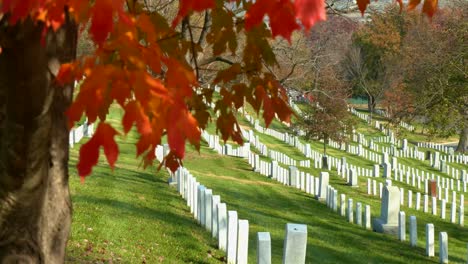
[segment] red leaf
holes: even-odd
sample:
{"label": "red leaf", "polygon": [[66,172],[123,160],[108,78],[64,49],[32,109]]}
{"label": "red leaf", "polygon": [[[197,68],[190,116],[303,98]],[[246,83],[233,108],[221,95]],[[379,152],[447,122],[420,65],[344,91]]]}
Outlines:
{"label": "red leaf", "polygon": [[179,10],[177,15],[172,24],[173,28],[174,27],[179,23],[182,18],[186,16],[189,12],[193,11],[197,11],[200,12],[215,7],[215,1],[213,0],[180,0],[179,3]]}
{"label": "red leaf", "polygon": [[248,10],[245,17],[245,24],[246,30],[248,30],[262,22],[264,15],[270,12],[271,7],[271,3],[267,0],[257,0]]}
{"label": "red leaf", "polygon": [[130,101],[132,102],[127,103],[125,107],[125,113],[122,119],[122,123],[124,128],[124,133],[128,133],[134,123],[136,123],[138,132],[142,135],[146,135],[151,134],[152,129],[147,115],[145,113],[138,102],[134,101]]}
{"label": "red leaf", "polygon": [[92,12],[90,32],[94,41],[100,46],[106,39],[108,35],[113,29],[113,16],[114,12],[113,7],[113,0],[96,0],[95,4],[91,12]]}
{"label": "red leaf", "polygon": [[75,65],[70,63],[65,63],[67,64],[62,64],[58,73],[56,77],[57,82],[61,85],[64,85],[72,82],[74,78],[74,71]]}
{"label": "red leaf", "polygon": [[[265,15],[268,15],[270,21],[271,29],[273,37],[280,35],[289,41],[291,34],[294,30],[299,29],[299,26],[296,22],[295,18],[296,16],[294,6],[290,0],[277,0],[272,3],[268,0],[258,0],[250,7],[246,14],[245,23],[246,30],[249,30],[253,27],[261,23]],[[323,0],[316,0],[321,1]]]}
{"label": "red leaf", "polygon": [[357,4],[360,11],[363,16],[366,9],[368,4],[369,5],[370,4],[370,0],[357,0]]}
{"label": "red leaf", "polygon": [[282,36],[291,43],[291,35],[294,30],[300,29],[300,28],[296,21],[294,7],[290,0],[282,0],[278,1],[270,11],[269,15],[271,28],[273,37],[278,36]]}
{"label": "red leaf", "polygon": [[198,128],[198,124],[195,118],[191,115],[186,106],[183,102],[173,105],[172,105],[167,116],[168,120],[167,121],[168,126],[167,129],[168,142],[171,149],[176,154],[178,158],[182,159],[184,157],[185,149],[185,140],[188,139],[192,144],[196,144],[200,139],[200,132]]}
{"label": "red leaf", "polygon": [[298,18],[308,31],[316,22],[326,20],[325,0],[295,0],[294,7],[295,5],[296,18]]}
{"label": "red leaf", "polygon": [[435,13],[437,9],[438,4],[438,0],[425,0],[422,8],[422,12],[426,14],[431,18]]}
{"label": "red leaf", "polygon": [[92,171],[92,167],[96,165],[99,157],[99,148],[102,146],[108,162],[112,169],[117,159],[119,152],[118,147],[115,141],[114,136],[118,134],[118,133],[113,127],[108,124],[101,122],[98,126],[92,138],[80,148],[79,161],[77,165],[78,172],[80,177],[85,177],[89,175]]}

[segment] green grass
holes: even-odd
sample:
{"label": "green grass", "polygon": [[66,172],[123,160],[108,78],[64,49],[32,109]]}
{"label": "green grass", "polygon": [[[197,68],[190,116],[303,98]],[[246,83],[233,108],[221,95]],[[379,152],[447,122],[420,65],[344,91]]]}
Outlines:
{"label": "green grass", "polygon": [[[116,167],[112,172],[103,157],[84,184],[80,184],[75,167],[80,143],[71,150],[70,173],[70,184],[74,210],[72,231],[67,248],[67,263],[221,263],[225,254],[215,249],[216,241],[196,223],[184,201],[167,183],[168,174],[165,170],[157,171],[154,167],[143,171],[140,167],[140,160],[135,158],[135,135],[131,132],[126,138],[118,138],[121,153]],[[246,159],[219,156],[203,143],[200,154],[189,147],[184,164],[200,182],[221,196],[221,201],[227,203],[228,210],[238,210],[239,218],[249,220],[249,263],[256,263],[256,232],[267,231],[271,233],[273,264],[281,262],[286,223],[299,223],[308,225],[307,263],[438,263],[438,231],[447,231],[449,238],[449,256],[451,263],[463,263],[466,258],[467,229],[454,225],[435,216],[402,206],[407,216],[416,215],[418,220],[418,247],[412,249],[407,242],[399,242],[393,237],[372,232],[356,225],[347,223],[345,219],[327,208],[325,204],[300,191],[283,185],[251,171]],[[340,193],[345,193],[346,197],[372,206],[372,218],[380,215],[380,199],[366,194],[366,179],[360,176],[360,188],[347,187],[344,180],[332,172],[330,182]],[[297,160],[305,159],[299,151],[270,136],[256,133],[270,149],[280,151]],[[424,257],[425,234],[424,227],[427,222],[435,225],[436,258]],[[349,163],[370,169],[372,162],[328,146],[327,152],[336,157],[346,157]],[[431,170],[427,164],[412,159],[399,159],[400,163]],[[117,126],[122,113],[113,108],[108,120]],[[360,125],[367,136],[373,135],[380,136],[379,131]],[[277,121],[273,121],[272,128],[284,132],[289,129]],[[322,143],[310,142],[314,150],[322,151]],[[299,168],[317,176],[320,170],[310,168]],[[240,119],[240,124],[245,127],[251,126],[245,119]],[[407,189],[411,188],[404,184],[394,183]],[[207,131],[214,133],[212,125]],[[467,210],[464,219],[468,219]],[[447,206],[447,216],[450,210]]]}
{"label": "green grass", "polygon": [[[175,189],[169,187],[167,183],[168,173],[163,170],[157,172],[155,168],[144,169],[140,168],[140,160],[135,158],[135,148],[133,144],[136,139],[133,133],[124,138],[118,138],[120,154],[116,168],[112,171],[103,157],[93,171],[91,176],[87,177],[85,183],[81,184],[75,168],[78,153],[79,145],[71,150],[70,171],[70,186],[73,204],[73,218],[71,235],[67,245],[67,263],[219,263],[224,255],[213,247],[216,241],[196,223],[184,201],[177,194]],[[114,124],[120,112],[113,110],[109,118]]]}
{"label": "green grass", "polygon": [[[419,241],[418,248],[410,248],[408,243],[401,243],[391,236],[379,234],[365,230],[361,227],[346,222],[344,218],[331,211],[322,203],[300,191],[283,185],[252,172],[246,161],[240,158],[222,157],[202,146],[201,156],[193,152],[186,157],[185,165],[197,178],[200,182],[221,196],[221,200],[227,203],[228,209],[238,211],[239,218],[249,220],[250,227],[249,242],[249,262],[255,263],[256,253],[256,232],[267,231],[271,233],[273,263],[281,262],[285,223],[300,223],[308,225],[307,263],[362,263],[364,259],[366,263],[426,263],[437,262],[436,258],[424,258],[424,223],[431,222],[435,224],[436,232],[443,230],[449,232],[450,250],[450,260],[461,262],[466,250],[462,241],[468,237],[467,230],[448,223],[443,223],[435,217],[411,210],[406,213],[418,216]],[[331,183],[341,193],[345,192],[347,196],[364,203],[371,205],[373,218],[379,215],[380,209],[380,203],[377,198],[367,196],[364,181],[359,188],[350,188],[346,186],[343,180],[332,173]]]}
{"label": "green grass", "polygon": [[[468,243],[468,229],[449,223],[448,220],[443,220],[438,216],[434,216],[406,207],[406,201],[407,197],[405,194],[405,204],[400,208],[406,212],[409,226],[409,216],[413,215],[417,216],[418,222],[418,248],[406,248],[405,251],[414,251],[424,257],[425,233],[425,223],[434,223],[436,234],[436,246],[438,246],[438,232],[445,231],[449,234],[449,244],[450,258],[451,262],[462,262],[466,257],[466,243]],[[230,191],[224,191],[225,188],[236,188],[235,183],[231,182],[227,183],[228,180],[242,179],[243,184],[247,183],[250,186],[262,185],[262,189],[266,189],[263,184],[259,183],[257,179],[253,180],[249,183],[245,181],[252,178],[240,172],[233,173],[230,168],[237,168],[241,165],[220,164],[213,175],[209,177],[208,182],[213,182],[213,189],[221,188],[219,191],[221,195],[225,194],[229,195]],[[367,180],[365,177],[361,177],[360,188],[351,188],[346,185],[343,179],[337,177],[333,171],[330,182],[340,193],[344,193],[349,197],[356,201],[371,205],[372,209],[373,217],[377,217],[380,211],[380,199],[367,195],[367,190],[366,186]],[[273,137],[259,133],[255,133],[259,136],[261,142],[267,145],[270,149],[279,150],[291,157],[298,160],[304,160],[304,156],[294,148]],[[346,157],[348,162],[361,167],[371,168],[374,163],[357,156],[335,149],[329,147],[327,153],[335,157]],[[249,196],[244,202],[249,204],[258,203],[265,210],[271,210],[270,214],[279,207],[284,208],[288,206],[278,201],[278,205],[273,205],[267,209],[265,209],[277,195],[278,190],[264,196],[257,200],[253,197]],[[404,158],[399,158],[400,163],[425,170],[446,177],[430,167],[427,161],[422,162],[414,159]],[[327,256],[325,261],[344,263],[354,263],[353,256],[344,256],[340,259],[335,259],[331,256]],[[394,181],[394,185],[413,191],[413,199],[415,199],[415,192],[420,190],[407,184]],[[264,219],[258,214],[252,214],[252,218],[246,217],[247,219],[261,223],[269,223],[272,219]],[[405,260],[408,263],[412,263],[438,261],[435,258],[422,260],[412,257]],[[399,263],[398,259],[390,259],[370,260],[369,263]],[[318,142],[308,142],[316,151],[322,151],[322,143]],[[231,175],[230,179],[223,177],[219,185],[213,176],[216,175]],[[333,234],[336,240],[341,240],[344,235],[339,233],[341,232],[337,226],[337,231]],[[306,168],[301,168],[302,171],[309,172],[313,175],[318,175],[318,170]],[[331,219],[332,216],[340,218],[336,215],[330,216],[326,215],[326,221],[336,221],[336,219]],[[294,202],[294,196],[289,197],[286,193],[287,198],[282,198],[290,202]],[[242,206],[243,202],[240,202],[235,210],[245,210]],[[276,226],[277,230],[274,233],[281,234],[283,227]],[[217,164],[226,158],[217,157]],[[207,173],[199,172],[201,177],[205,178]],[[304,223],[318,224],[310,221],[303,219]],[[449,216],[450,207],[447,203],[447,216]],[[261,176],[256,176],[263,180],[268,182],[270,181]],[[232,198],[235,199],[242,199],[240,194]],[[377,178],[377,182],[384,182],[383,178]],[[312,255],[308,260],[317,261]],[[258,193],[258,190],[250,190],[246,193],[254,192]],[[294,190],[288,188],[284,191],[294,192]],[[320,210],[318,207],[314,206],[311,210]],[[468,207],[468,202],[465,198],[465,207]],[[194,169],[201,164],[197,158],[197,165]],[[465,209],[465,220],[468,216]],[[440,204],[438,204],[438,209],[440,214]],[[394,243],[399,243],[394,237]],[[281,251],[280,245],[276,250]],[[206,154],[202,160],[206,161]],[[209,168],[208,164],[202,168]],[[244,212],[248,215],[250,210]],[[278,239],[283,239],[279,234]],[[302,219],[299,215],[296,219]],[[358,249],[352,249],[349,251],[355,251]],[[303,210],[300,208],[293,211]],[[251,232],[251,236],[256,234]],[[238,189],[244,189],[239,186]],[[303,197],[307,195],[302,193]],[[304,203],[310,204],[310,201]],[[264,200],[269,202],[261,202]],[[256,224],[261,226],[264,224]]]}

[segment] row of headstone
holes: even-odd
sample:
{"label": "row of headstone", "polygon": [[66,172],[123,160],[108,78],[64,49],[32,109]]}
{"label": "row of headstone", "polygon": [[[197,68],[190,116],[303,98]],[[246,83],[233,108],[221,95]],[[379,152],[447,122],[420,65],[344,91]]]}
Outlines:
{"label": "row of headstone", "polygon": [[462,175],[460,179],[457,172],[455,178],[450,178],[442,177],[439,175],[436,176],[434,173],[429,174],[429,172],[424,173],[424,172],[409,166],[398,164],[398,169],[394,170],[395,175],[394,179],[403,182],[406,178],[406,184],[409,184],[414,187],[421,189],[421,182],[424,182],[430,179],[437,179],[438,186],[442,186],[442,188],[447,188],[450,190],[455,190],[459,192],[467,192],[468,188],[468,176],[465,170],[460,171]]}
{"label": "row of headstone", "polygon": [[[177,189],[179,193],[186,201],[198,223],[212,233],[212,237],[218,239],[218,248],[226,253],[227,263],[247,263],[249,234],[249,224],[248,220],[238,219],[238,215],[236,211],[228,211],[225,203],[221,203],[221,199],[219,195],[214,195],[212,190],[207,188],[199,183],[185,168],[180,167],[176,172]],[[295,264],[296,263],[305,263],[307,240],[307,225],[287,223],[286,228],[286,233],[284,242],[283,259],[283,263]],[[257,235],[257,263],[271,263],[271,241],[269,232],[259,232]]]}
{"label": "row of headstone", "polygon": [[241,146],[239,146],[235,148],[231,145],[229,144],[221,145],[219,142],[219,136],[210,134],[206,131],[202,131],[202,136],[208,144],[210,148],[211,148],[218,152],[219,154],[237,157],[247,158],[250,152],[250,143],[245,143]]}
{"label": "row of headstone", "polygon": [[[374,223],[373,227],[374,231],[396,235],[400,241],[406,241],[406,217],[405,212],[400,211],[400,202],[401,196],[400,191],[397,186],[392,186],[391,180],[387,180],[384,188],[384,192],[381,203],[381,217],[374,219]],[[446,232],[439,232],[439,257],[440,263],[448,263],[448,237]],[[426,255],[430,257],[434,256],[434,224],[426,224]],[[415,247],[417,246],[417,221],[416,216],[411,216],[410,219],[409,234],[410,246]],[[427,200],[427,194],[424,199]],[[425,207],[427,207],[427,203],[425,203]],[[468,261],[468,254],[467,256],[467,263]]]}
{"label": "row of headstone", "polygon": [[80,142],[83,137],[92,137],[92,136],[94,132],[94,124],[88,124],[86,120],[83,124],[75,128],[72,128],[69,133],[69,145],[72,149],[76,143]]}
{"label": "row of headstone", "polygon": [[211,233],[212,237],[218,239],[218,248],[226,253],[227,263],[247,263],[249,234],[249,224],[248,220],[240,219],[238,217],[237,211],[228,211],[226,203],[222,203],[220,195],[215,195],[212,190],[199,183],[196,178],[192,175],[184,167],[180,167],[176,172],[177,184],[177,189],[182,198],[186,200],[187,204],[190,207],[190,211],[199,224]]}
{"label": "row of headstone", "polygon": [[[337,197],[337,193],[333,192],[336,191],[330,186],[328,187],[329,191],[328,193],[327,191],[327,205],[328,205],[332,208],[337,208],[337,202],[335,201],[335,197]],[[354,181],[353,180],[353,176],[352,175],[354,171],[352,170],[348,170],[351,172],[347,173],[351,176],[351,180],[348,176],[348,183],[351,185],[355,185],[351,183]],[[348,208],[352,208],[352,200],[348,200],[348,204],[351,205],[351,206],[348,206],[347,215],[349,219],[350,211],[352,211],[353,210]],[[356,209],[357,209],[361,206],[357,205],[356,204]],[[357,222],[361,220],[356,219],[356,223]],[[363,209],[361,208],[360,208],[361,210]],[[356,215],[357,217],[357,212]]]}
{"label": "row of headstone", "polygon": [[358,202],[356,204],[356,209],[354,210],[354,206],[353,199],[350,198],[346,201],[346,195],[344,194],[339,195],[336,189],[329,185],[327,189],[326,202],[327,206],[335,212],[346,218],[349,223],[356,224],[370,230],[371,228],[371,212],[370,205],[365,205],[364,212],[362,203]]}
{"label": "row of headstone", "polygon": [[[387,162],[381,165],[385,168],[383,174],[384,178],[391,178],[391,169],[395,170],[395,179],[398,180],[398,176],[400,176],[400,182],[403,176],[401,171],[396,170],[396,167],[404,169],[406,168],[412,170],[414,176],[414,171],[416,171],[416,174],[420,174],[418,169],[411,168],[408,166],[403,165],[398,163],[396,157],[393,157],[391,166],[389,166]],[[422,178],[417,176],[417,177],[412,176],[412,186],[416,187],[421,188],[421,183],[424,179],[424,175]],[[466,192],[467,187],[468,183],[464,182],[457,182],[456,186],[458,191],[462,191]],[[310,150],[310,144],[305,144],[305,150],[306,150],[304,154],[308,154],[314,151]],[[346,175],[348,170],[341,170],[339,165],[337,169],[340,175]],[[383,160],[384,162],[389,160],[388,154],[384,153]],[[330,157],[330,164],[333,165],[333,157]],[[376,176],[376,167],[374,164],[374,171],[373,175]],[[408,171],[407,173],[407,184],[409,184]],[[369,175],[367,172],[365,176]],[[467,175],[464,179],[468,178]],[[453,183],[451,186],[453,187]],[[358,174],[359,176],[359,171]]]}

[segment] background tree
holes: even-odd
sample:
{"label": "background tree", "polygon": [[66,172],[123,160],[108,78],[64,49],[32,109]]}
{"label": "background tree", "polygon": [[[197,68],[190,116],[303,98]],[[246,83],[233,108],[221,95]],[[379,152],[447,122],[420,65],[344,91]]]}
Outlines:
{"label": "background tree", "polygon": [[317,86],[321,88],[310,92],[310,100],[297,126],[306,132],[306,138],[323,140],[323,154],[326,155],[326,147],[330,139],[340,143],[347,141],[353,125],[353,118],[348,110],[347,99],[351,96],[351,91],[344,81],[337,75],[335,70],[331,66],[322,70],[321,78],[317,82]]}
{"label": "background tree", "polygon": [[405,92],[411,94],[413,99],[414,111],[404,112],[409,119],[417,117],[423,121],[429,129],[429,134],[441,136],[448,136],[458,133],[460,136],[457,151],[468,152],[468,86],[467,82],[468,72],[467,64],[468,54],[467,37],[468,25],[466,21],[468,13],[468,4],[464,1],[457,2],[451,7],[438,13],[430,24],[426,19],[421,19],[412,24],[408,33],[403,40],[402,56],[397,65],[401,68],[404,73]]}
{"label": "background tree", "polygon": [[367,97],[370,120],[375,109],[377,102],[383,98],[385,91],[391,87],[392,76],[387,68],[388,62],[398,55],[401,44],[401,39],[405,32],[405,24],[403,16],[395,6],[391,6],[383,12],[376,12],[371,14],[369,22],[357,30],[353,36],[353,44],[343,62],[343,66],[347,74],[348,80],[352,83],[353,87],[354,95],[363,95]]}

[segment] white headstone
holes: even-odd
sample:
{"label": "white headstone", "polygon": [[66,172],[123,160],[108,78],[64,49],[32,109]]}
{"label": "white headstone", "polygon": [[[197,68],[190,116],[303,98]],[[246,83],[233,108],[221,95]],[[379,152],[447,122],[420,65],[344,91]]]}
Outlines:
{"label": "white headstone", "polygon": [[329,173],[327,172],[322,172],[320,173],[319,184],[319,188],[317,198],[319,200],[325,200],[326,198],[326,193],[327,187],[329,184]]}
{"label": "white headstone", "polygon": [[198,217],[197,219],[199,224],[203,226],[205,222],[205,186],[201,185],[199,185],[198,188]]}
{"label": "white headstone", "polygon": [[283,264],[298,264],[305,263],[306,252],[307,240],[307,225],[300,224],[296,224],[288,223],[286,226],[286,233],[284,242],[283,253]]}
{"label": "white headstone", "polygon": [[417,221],[416,216],[410,216],[410,244],[412,247],[416,247],[417,245]]}
{"label": "white headstone", "polygon": [[440,263],[447,263],[449,262],[448,257],[448,236],[446,232],[440,232],[439,235],[439,255]]}
{"label": "white headstone", "polygon": [[210,189],[206,189],[205,192],[205,221],[203,226],[209,231],[211,231],[212,223],[212,210],[213,212],[212,205],[212,190]]}
{"label": "white headstone", "polygon": [[401,241],[405,241],[406,239],[406,219],[405,212],[401,211],[399,212],[398,229],[398,239]]}
{"label": "white headstone", "polygon": [[349,223],[353,223],[354,218],[353,213],[353,199],[351,198],[348,199],[347,217]]}
{"label": "white headstone", "polygon": [[397,186],[388,186],[384,186],[382,199],[381,214],[380,218],[374,219],[373,227],[376,232],[384,233],[397,234],[398,224],[398,214],[400,210],[400,192]]}
{"label": "white headstone", "polygon": [[243,220],[239,219],[238,222],[238,235],[237,242],[238,240],[237,247],[237,262],[235,263],[242,264],[247,264],[248,262],[248,252],[249,230],[249,224],[248,220]]}
{"label": "white headstone", "polygon": [[362,204],[359,202],[357,202],[356,207],[356,224],[360,226],[362,226]]}
{"label": "white headstone", "polygon": [[218,230],[218,206],[220,202],[220,196],[218,195],[213,195],[212,198],[212,222],[211,226],[212,236],[213,238],[217,238]]}
{"label": "white headstone", "polygon": [[365,228],[367,229],[371,229],[371,209],[370,205],[365,205],[365,220],[364,218],[365,223],[363,224],[365,224]]}
{"label": "white headstone", "polygon": [[379,171],[380,167],[379,169],[380,166],[377,164],[374,164],[373,167],[373,177],[379,177]]}
{"label": "white headstone", "polygon": [[435,249],[434,251],[435,246],[434,239],[434,225],[432,224],[426,224],[426,255],[430,257],[433,257],[434,255]]}
{"label": "white headstone", "polygon": [[223,251],[226,251],[227,247],[227,211],[226,204],[224,203],[219,203],[217,212],[218,214],[217,221],[218,219],[218,231],[217,235],[218,239],[218,248]]}
{"label": "white headstone", "polygon": [[345,216],[346,214],[346,199],[345,201],[346,197],[345,194],[341,194],[340,197],[340,214],[341,216]]}
{"label": "white headstone", "polygon": [[237,260],[236,261],[237,255],[237,249],[238,227],[238,220],[237,211],[228,211],[227,238],[227,263],[230,264],[235,264]]}
{"label": "white headstone", "polygon": [[257,264],[271,264],[271,242],[270,233],[268,232],[258,232],[257,235]]}

